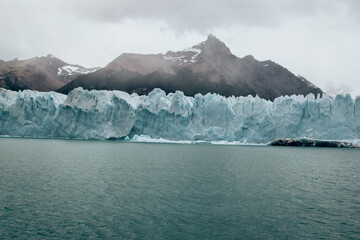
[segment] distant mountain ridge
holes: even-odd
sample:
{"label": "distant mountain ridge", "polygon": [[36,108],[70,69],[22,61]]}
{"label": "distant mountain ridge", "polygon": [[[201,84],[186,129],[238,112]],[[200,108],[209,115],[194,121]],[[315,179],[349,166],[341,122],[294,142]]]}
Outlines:
{"label": "distant mountain ridge", "polygon": [[307,95],[308,93],[321,94],[323,91],[301,76],[296,76],[285,68],[276,63],[269,60],[260,62],[250,55],[240,58],[232,54],[227,46],[213,35],[209,35],[207,40],[182,51],[169,51],[164,54],[139,54],[125,53],[116,58],[103,68],[85,68],[79,65],[69,64],[49,54],[45,57],[37,57],[25,60],[0,61],[0,87],[12,90],[19,90],[28,89],[42,91],[57,91],[65,94],[77,87],[82,87],[86,89],[111,90],[122,90],[130,93],[147,94],[155,88],[161,88],[167,93],[178,90],[183,91],[185,95],[192,96],[198,93],[205,94],[209,92],[216,93],[226,96],[238,96],[257,95],[266,99],[272,99],[284,95],[302,94]]}
{"label": "distant mountain ridge", "polygon": [[122,90],[131,93],[146,94],[155,88],[161,88],[167,93],[179,90],[190,96],[199,93],[205,94],[209,92],[216,93],[226,96],[238,96],[257,95],[266,99],[273,99],[282,95],[302,94],[315,93],[313,94],[323,93],[321,89],[315,86],[304,78],[293,74],[285,68],[269,60],[265,61],[258,61],[251,55],[240,58],[232,54],[227,46],[213,35],[209,35],[206,41],[184,50],[175,52],[169,51],[165,54],[137,54],[125,53],[116,58],[105,67],[95,72],[79,76],[71,82],[60,88],[57,92],[67,93],[73,89],[80,86],[86,89],[111,90]]}
{"label": "distant mountain ridge", "polygon": [[100,68],[92,68],[88,69],[78,65],[69,64],[49,54],[45,57],[37,57],[25,60],[19,60],[15,59],[7,62],[0,60],[0,87],[6,88],[14,91],[27,89],[43,91],[54,91],[68,83],[80,75],[90,73],[99,69]]}

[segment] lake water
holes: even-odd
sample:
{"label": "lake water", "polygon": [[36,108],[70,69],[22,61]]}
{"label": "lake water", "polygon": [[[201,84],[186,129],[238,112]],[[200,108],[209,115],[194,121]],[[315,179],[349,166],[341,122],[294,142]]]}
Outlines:
{"label": "lake water", "polygon": [[360,239],[360,149],[303,148],[256,146],[226,146],[129,143],[102,141],[46,140],[0,138],[0,239],[14,238],[55,239],[113,238],[118,239]]}

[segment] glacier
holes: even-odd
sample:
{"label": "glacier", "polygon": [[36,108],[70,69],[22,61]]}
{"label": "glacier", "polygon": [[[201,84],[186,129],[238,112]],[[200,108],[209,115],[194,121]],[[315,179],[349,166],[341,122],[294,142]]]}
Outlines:
{"label": "glacier", "polygon": [[54,92],[40,92],[27,90],[16,92],[0,88],[0,135],[7,136],[42,138],[106,139],[130,139],[137,136],[147,136],[154,139],[166,139],[174,141],[218,141],[260,143],[266,143],[278,138],[309,138],[338,140],[343,139],[360,139],[360,95],[354,99],[349,95],[338,95],[332,99],[328,96],[301,95],[283,96],[271,101],[252,96],[242,97],[224,97],[217,94],[196,95],[192,97],[185,96],[182,92],[178,91],[167,95],[162,89],[155,89],[146,96],[117,91],[93,90],[89,91],[81,88],[74,89],[67,95]]}

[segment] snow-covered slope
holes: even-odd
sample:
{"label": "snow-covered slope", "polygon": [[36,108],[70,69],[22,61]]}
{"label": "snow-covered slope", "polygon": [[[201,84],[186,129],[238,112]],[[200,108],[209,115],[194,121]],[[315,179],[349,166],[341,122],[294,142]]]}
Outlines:
{"label": "snow-covered slope", "polygon": [[166,53],[163,57],[164,60],[172,63],[176,63],[179,65],[185,64],[189,64],[196,63],[198,55],[201,53],[201,49],[198,48],[197,49],[195,45],[194,47],[186,49],[182,51],[176,52],[172,52],[170,51]]}
{"label": "snow-covered slope", "polygon": [[59,67],[58,70],[57,75],[69,81],[73,79],[74,79],[73,75],[77,76],[91,73],[96,71],[100,69],[99,67],[91,68],[85,68],[81,66],[77,65],[64,65],[66,66]]}
{"label": "snow-covered slope", "polygon": [[277,138],[286,138],[305,137],[321,139],[360,139],[360,96],[353,100],[350,95],[343,96],[339,95],[332,99],[326,96],[320,98],[311,94],[307,96],[288,96],[276,98],[273,102],[255,97],[232,97],[226,98],[216,94],[197,95],[193,97],[187,97],[180,91],[166,95],[164,91],[155,88],[148,96],[131,95],[120,91],[89,91],[78,88],[72,91],[67,95],[51,92],[41,92],[26,90],[22,92],[14,92],[0,88],[0,135],[35,137],[95,139],[121,138],[127,136],[131,137],[135,135],[148,135],[153,138],[161,138],[173,140],[212,140],[243,141],[261,143],[265,143]]}

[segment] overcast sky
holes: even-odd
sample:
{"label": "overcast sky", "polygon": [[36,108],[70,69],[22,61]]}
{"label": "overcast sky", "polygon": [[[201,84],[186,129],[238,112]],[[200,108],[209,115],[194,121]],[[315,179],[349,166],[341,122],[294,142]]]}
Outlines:
{"label": "overcast sky", "polygon": [[16,58],[25,59],[50,53],[67,62],[79,64],[87,67],[104,66],[123,52],[145,53],[164,53],[168,50],[182,50],[205,40],[210,32],[224,42],[231,49],[232,53],[240,57],[251,54],[258,60],[270,59],[285,67],[297,75],[300,74],[321,88],[331,85],[352,88],[355,93],[360,95],[359,59],[360,55],[360,1],[354,0],[204,0],[69,0],[0,0],[0,21],[1,25],[0,44],[0,59],[9,60]]}

